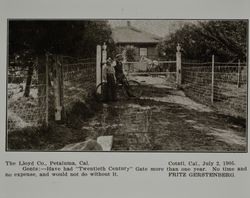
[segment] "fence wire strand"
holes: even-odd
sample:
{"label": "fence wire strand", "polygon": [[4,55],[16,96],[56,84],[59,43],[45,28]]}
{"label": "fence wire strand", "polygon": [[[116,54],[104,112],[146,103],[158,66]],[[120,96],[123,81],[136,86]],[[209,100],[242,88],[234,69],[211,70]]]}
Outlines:
{"label": "fence wire strand", "polygon": [[[214,63],[214,73],[212,74],[212,63],[188,63],[186,62],[182,63],[183,77],[183,87],[186,94],[190,97],[199,101],[210,105],[212,104],[214,108],[221,112],[235,116],[246,118],[247,92],[247,67],[246,63]],[[214,75],[214,82],[212,83],[212,75]],[[212,84],[214,86],[212,90],[212,88]],[[213,90],[213,96],[211,95]]]}
{"label": "fence wire strand", "polygon": [[[96,70],[95,59],[80,59],[67,56],[68,57],[61,57],[50,55],[45,59],[29,58],[26,57],[21,60],[10,59],[8,67],[8,132],[10,132],[27,127],[36,127],[44,125],[47,122],[55,119],[55,75],[55,64],[59,64],[62,69],[62,74],[63,80],[61,85],[63,92],[63,107],[67,108],[77,101],[84,101],[89,93],[93,91],[95,87]],[[48,70],[46,73],[46,66],[48,63]],[[47,86],[47,92],[45,91]]]}
{"label": "fence wire strand", "polygon": [[93,60],[95,59],[75,59],[74,61],[73,57],[70,61],[68,59],[67,61],[63,60],[62,67],[63,65],[63,87],[64,99],[63,97],[64,102],[64,106],[66,109],[76,102],[80,101],[84,101],[84,100],[88,95],[92,93],[95,87],[96,73],[96,64]]}
{"label": "fence wire strand", "polygon": [[8,131],[10,132],[24,127],[35,126],[39,126],[44,124],[45,118],[46,105],[45,100],[46,96],[45,93],[46,85],[44,80],[45,78],[45,73],[40,72],[37,60],[38,59],[22,60],[18,62],[16,60],[10,59],[8,70]]}

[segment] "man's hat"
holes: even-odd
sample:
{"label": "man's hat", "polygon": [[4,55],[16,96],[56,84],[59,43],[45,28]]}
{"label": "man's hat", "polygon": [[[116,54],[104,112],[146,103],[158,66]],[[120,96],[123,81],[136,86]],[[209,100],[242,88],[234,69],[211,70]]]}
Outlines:
{"label": "man's hat", "polygon": [[122,54],[118,54],[117,53],[116,58],[123,58],[123,55]]}

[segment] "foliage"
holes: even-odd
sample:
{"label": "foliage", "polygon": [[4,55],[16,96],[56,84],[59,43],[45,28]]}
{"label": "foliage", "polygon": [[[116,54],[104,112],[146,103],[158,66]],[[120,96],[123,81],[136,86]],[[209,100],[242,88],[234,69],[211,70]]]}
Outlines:
{"label": "foliage", "polygon": [[125,55],[128,62],[134,62],[136,59],[136,51],[135,47],[131,46],[127,46],[125,49]]}
{"label": "foliage", "polygon": [[114,59],[117,54],[121,54],[125,57],[127,61],[132,62],[136,60],[136,48],[133,46],[125,46],[127,47],[121,46],[117,46],[113,43],[109,43],[111,44],[108,47],[108,56]]}
{"label": "foliage", "polygon": [[96,45],[105,42],[108,44],[113,42],[111,38],[111,29],[106,20],[102,20],[98,21],[92,20],[85,21],[69,20],[56,20],[52,21],[48,20],[9,20],[9,54],[12,55],[18,54],[21,55],[26,54],[39,55],[43,55],[47,52],[55,54],[61,54],[73,56],[86,58],[93,57],[96,52]]}
{"label": "foliage", "polygon": [[124,51],[125,47],[123,46],[118,45],[118,47],[116,44],[115,53],[118,54],[122,54]]}
{"label": "foliage", "polygon": [[180,43],[182,48],[182,56],[187,59],[191,59],[203,61],[210,61],[213,54],[215,55],[217,61],[235,61],[239,59],[246,61],[247,49],[247,30],[248,24],[246,20],[232,20],[228,21],[224,20],[214,20],[210,21],[201,21],[195,24],[187,24],[182,27],[175,32],[167,36],[158,46],[158,50],[161,55],[165,53],[166,58],[173,59],[175,58],[176,47],[177,43]]}

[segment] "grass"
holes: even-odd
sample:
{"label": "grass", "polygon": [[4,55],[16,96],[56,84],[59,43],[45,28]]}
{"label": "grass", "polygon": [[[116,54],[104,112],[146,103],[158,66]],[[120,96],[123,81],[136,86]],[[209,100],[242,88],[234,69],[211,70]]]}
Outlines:
{"label": "grass", "polygon": [[183,87],[182,87],[187,96],[195,100],[196,101],[203,103],[212,107],[219,112],[226,115],[229,115],[242,118],[246,118],[247,90],[247,86],[248,85],[244,84],[239,88],[235,84],[225,83],[218,83],[214,84],[216,85],[214,89],[214,102],[212,105],[211,100],[211,85],[209,84],[205,85],[205,84],[201,86],[200,84],[196,86],[196,84],[192,83],[192,88],[189,87],[191,84],[184,84]]}
{"label": "grass", "polygon": [[78,142],[85,141],[89,135],[89,131],[82,128],[83,122],[92,117],[97,112],[102,108],[102,105],[96,102],[91,98],[87,98],[85,102],[77,102],[67,109],[65,115],[63,123],[59,123],[53,122],[47,127],[43,126],[39,127],[27,127],[10,132],[8,134],[7,150],[11,151],[18,150],[28,151],[33,150],[46,151],[57,150],[63,147],[68,144]]}

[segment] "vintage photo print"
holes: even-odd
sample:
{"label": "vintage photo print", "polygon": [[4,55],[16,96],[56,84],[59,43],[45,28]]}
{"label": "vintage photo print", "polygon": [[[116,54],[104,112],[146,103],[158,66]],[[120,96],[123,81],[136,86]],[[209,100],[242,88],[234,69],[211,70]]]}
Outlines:
{"label": "vintage photo print", "polygon": [[220,152],[247,152],[247,111],[248,59],[248,37],[249,21],[245,19],[178,20],[170,19],[104,19],[8,19],[7,85],[6,146],[6,151],[64,151],[159,152]]}

